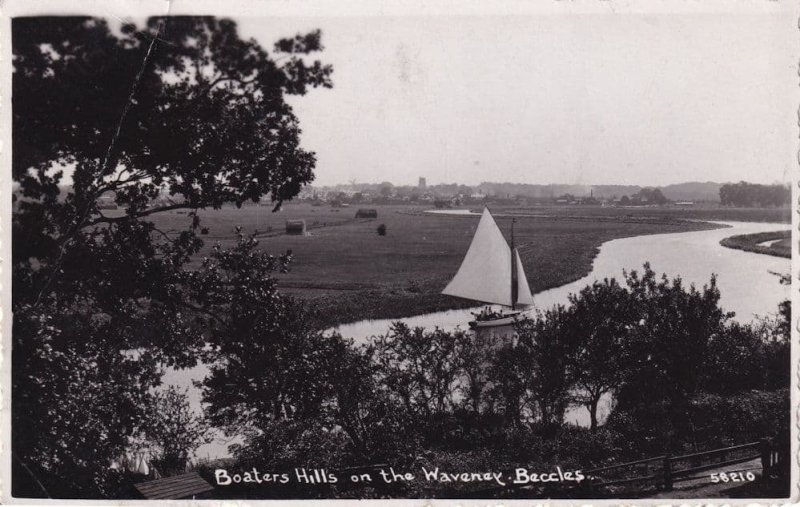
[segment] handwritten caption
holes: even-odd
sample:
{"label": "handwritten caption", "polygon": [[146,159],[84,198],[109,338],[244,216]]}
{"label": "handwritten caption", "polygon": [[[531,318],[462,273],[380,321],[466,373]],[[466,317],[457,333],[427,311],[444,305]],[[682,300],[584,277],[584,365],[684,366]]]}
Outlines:
{"label": "handwritten caption", "polygon": [[564,471],[558,466],[555,471],[538,472],[525,468],[517,468],[510,474],[499,472],[445,472],[436,467],[431,469],[424,467],[417,473],[395,471],[393,467],[366,472],[341,475],[325,469],[316,469],[296,468],[290,473],[270,473],[260,472],[257,468],[247,471],[232,472],[225,469],[215,469],[215,478],[217,486],[225,486],[243,484],[287,484],[293,481],[299,484],[319,485],[324,484],[335,484],[348,481],[354,484],[366,484],[379,483],[388,484],[420,480],[439,483],[493,483],[498,485],[558,482],[572,482],[579,483],[586,478],[580,470]]}

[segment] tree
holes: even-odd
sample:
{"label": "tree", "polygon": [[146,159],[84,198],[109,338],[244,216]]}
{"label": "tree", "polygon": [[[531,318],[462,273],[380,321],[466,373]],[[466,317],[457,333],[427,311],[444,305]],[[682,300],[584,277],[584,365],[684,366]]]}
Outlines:
{"label": "tree", "polygon": [[679,444],[679,436],[691,423],[687,415],[691,397],[697,390],[702,378],[702,371],[709,344],[725,333],[725,325],[732,314],[724,312],[719,305],[720,295],[714,275],[708,284],[699,290],[693,286],[686,288],[679,277],[670,280],[665,274],[659,279],[646,263],[641,275],[635,271],[626,274],[626,283],[633,300],[634,317],[641,324],[631,329],[626,361],[627,365],[625,382],[618,390],[616,411],[630,414],[636,420],[640,430],[655,435],[660,434],[657,439],[667,449]]}
{"label": "tree", "polygon": [[192,456],[199,446],[211,441],[210,429],[204,420],[191,409],[186,389],[182,391],[172,385],[165,389],[155,393],[151,407],[152,414],[148,419],[148,424],[144,430],[146,439],[151,445],[151,450],[156,456],[154,462],[162,475],[172,475],[183,472],[188,459]]}
{"label": "tree", "polygon": [[274,421],[293,419],[314,419],[321,414],[328,379],[323,374],[328,351],[337,338],[326,338],[309,326],[301,303],[279,293],[270,273],[283,268],[290,262],[288,257],[275,258],[260,250],[256,238],[241,235],[237,244],[232,250],[216,247],[199,269],[188,274],[182,288],[192,301],[201,301],[206,313],[203,354],[208,360],[210,373],[203,383],[203,399],[209,406],[207,412],[209,419],[217,426],[228,428],[231,433],[245,429],[263,430]]}
{"label": "tree", "polygon": [[[43,485],[33,493],[68,497],[115,496],[118,480],[107,466],[147,424],[151,389],[160,383],[159,365],[189,366],[237,338],[239,315],[230,315],[231,300],[253,296],[224,281],[239,282],[235,274],[224,280],[209,270],[196,272],[187,263],[200,250],[198,209],[257,200],[267,194],[278,206],[313,178],[314,154],[300,148],[298,120],[284,97],[304,94],[309,87],[330,87],[331,67],[305,61],[306,55],[322,49],[319,31],[277,41],[272,56],[255,41],[239,39],[234,21],[205,17],[150,18],[142,29],[126,22],[114,33],[104,20],[92,18],[16,18],[12,24],[13,66],[13,176],[19,187],[13,219],[13,348],[12,451],[16,461]],[[268,277],[289,259],[218,250],[214,259],[229,271]],[[191,225],[176,233],[161,231],[151,219],[159,213],[180,208],[190,209]],[[276,298],[270,281],[246,288],[263,292],[261,313],[280,321],[289,304]],[[109,196],[125,213],[105,214],[98,203],[99,196]],[[208,335],[217,343],[210,353],[203,350]]]}
{"label": "tree", "polygon": [[624,381],[626,344],[630,338],[630,331],[637,322],[630,294],[613,279],[606,279],[583,289],[577,294],[570,295],[570,306],[568,310],[566,334],[575,340],[573,354],[570,360],[570,368],[577,392],[576,399],[588,408],[590,415],[590,426],[593,431],[598,427],[597,409],[603,395],[613,393]]}
{"label": "tree", "polygon": [[327,371],[331,379],[333,419],[347,434],[352,445],[352,458],[356,464],[383,460],[401,465],[410,465],[417,453],[419,443],[414,432],[414,420],[397,400],[392,398],[389,387],[381,384],[378,363],[375,359],[375,348],[372,344],[356,348],[349,342],[342,340],[336,342],[329,359]]}
{"label": "tree", "polygon": [[498,412],[507,427],[516,428],[522,424],[524,408],[527,400],[526,393],[525,373],[529,365],[525,358],[518,352],[516,345],[508,343],[499,347],[491,353],[488,371],[489,386],[487,392],[492,410]]}
{"label": "tree", "polygon": [[790,188],[786,185],[767,185],[753,184],[742,181],[738,183],[722,185],[719,190],[720,201],[722,205],[736,206],[741,207],[750,207],[757,206],[761,207],[776,206],[787,206],[791,201],[791,193]]}
{"label": "tree", "polygon": [[634,195],[634,198],[643,201],[660,205],[666,204],[668,200],[663,194],[660,189],[656,188],[644,188]]}
{"label": "tree", "polygon": [[387,335],[377,336],[374,341],[376,362],[381,382],[405,408],[406,412],[419,419],[422,426],[430,425],[435,418],[444,414],[456,405],[454,395],[461,380],[461,366],[458,352],[462,345],[471,339],[464,331],[449,333],[437,328],[427,332],[422,328],[410,328],[402,322],[395,322]]}
{"label": "tree", "polygon": [[525,319],[515,326],[518,338],[515,350],[524,365],[521,372],[523,381],[530,402],[530,412],[544,429],[549,429],[561,424],[567,407],[571,383],[568,365],[569,358],[572,354],[573,338],[567,331],[568,322],[565,307],[558,305],[530,319]]}

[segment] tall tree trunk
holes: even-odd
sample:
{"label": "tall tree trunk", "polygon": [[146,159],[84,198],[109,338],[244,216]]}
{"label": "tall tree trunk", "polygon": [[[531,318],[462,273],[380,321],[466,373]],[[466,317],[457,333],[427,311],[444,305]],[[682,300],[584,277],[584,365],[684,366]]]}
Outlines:
{"label": "tall tree trunk", "polygon": [[590,414],[590,429],[593,433],[597,429],[598,423],[597,412],[599,400],[600,396],[591,395],[588,407]]}

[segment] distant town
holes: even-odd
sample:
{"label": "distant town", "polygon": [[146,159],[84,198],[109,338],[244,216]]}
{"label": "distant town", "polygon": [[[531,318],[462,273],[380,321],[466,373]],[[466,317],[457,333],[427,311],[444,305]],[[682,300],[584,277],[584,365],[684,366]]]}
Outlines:
{"label": "distant town", "polygon": [[[306,185],[293,200],[335,207],[348,207],[352,204],[406,204],[449,208],[482,204],[532,206],[559,206],[642,207],[666,206],[687,207],[715,205],[749,208],[789,207],[791,200],[791,191],[788,184],[777,184],[690,182],[657,187],[646,187],[631,185],[605,185],[531,184],[484,182],[475,186],[454,183],[428,185],[425,177],[420,177],[417,185],[395,185],[387,181],[379,183],[352,183],[327,186]],[[116,208],[115,197],[111,193],[101,196],[98,203],[101,209]],[[180,201],[165,190],[152,204],[166,204]],[[263,196],[259,204],[270,205],[270,196]]]}
{"label": "distant town", "polygon": [[420,177],[417,186],[406,185],[398,186],[387,181],[380,183],[352,183],[329,186],[306,186],[296,199],[340,206],[369,203],[386,204],[419,203],[444,208],[488,203],[501,204],[517,204],[526,206],[547,205],[640,206],[691,206],[710,203],[742,207],[781,207],[789,205],[791,194],[789,186],[780,184],[764,185],[741,182],[737,183],[691,182],[660,187],[645,187],[626,185],[575,185],[553,184],[543,185],[485,182],[475,186],[452,184],[428,185],[425,177]]}

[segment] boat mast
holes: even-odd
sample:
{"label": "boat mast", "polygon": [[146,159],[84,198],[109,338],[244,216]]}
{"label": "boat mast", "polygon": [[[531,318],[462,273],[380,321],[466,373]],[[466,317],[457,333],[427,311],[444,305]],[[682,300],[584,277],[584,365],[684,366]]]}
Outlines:
{"label": "boat mast", "polygon": [[515,310],[518,295],[516,279],[517,278],[515,258],[514,251],[515,253],[514,234],[514,226],[516,219],[512,217],[511,232],[511,301],[512,305],[511,306],[512,310]]}

